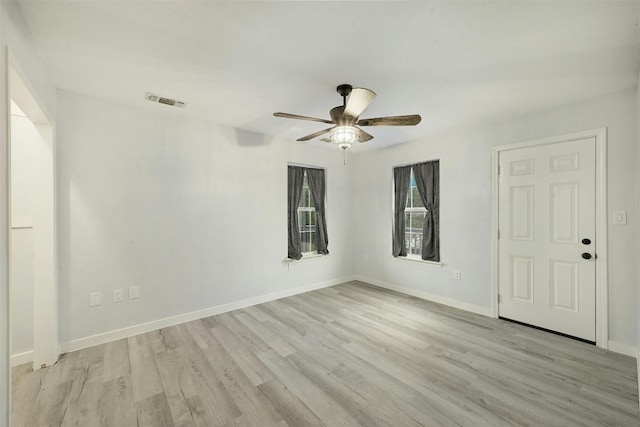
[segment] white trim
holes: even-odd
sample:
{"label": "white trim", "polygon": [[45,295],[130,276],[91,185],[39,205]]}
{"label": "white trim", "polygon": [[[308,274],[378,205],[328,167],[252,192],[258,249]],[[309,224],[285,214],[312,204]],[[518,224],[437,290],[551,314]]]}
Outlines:
{"label": "white trim", "polygon": [[4,95],[3,101],[5,106],[4,117],[5,129],[0,136],[0,147],[4,147],[4,162],[5,196],[0,205],[4,205],[3,211],[0,215],[1,225],[5,230],[1,231],[0,235],[4,232],[1,246],[3,246],[0,265],[4,265],[4,272],[1,272],[0,284],[2,288],[0,292],[0,324],[3,330],[1,334],[2,338],[0,357],[1,362],[0,371],[0,425],[11,425],[12,387],[12,371],[10,365],[11,333],[11,312],[9,279],[11,262],[9,256],[11,249],[10,229],[11,221],[11,205],[10,180],[11,167],[10,136],[10,122],[9,63],[9,48],[7,44],[1,53],[3,57],[0,63],[4,60],[4,66],[0,73],[0,94]]}
{"label": "white trim", "polygon": [[466,311],[489,317],[492,315],[490,308],[475,305],[467,303],[454,299],[437,295],[407,287],[390,283],[367,277],[359,275],[356,275],[355,280],[370,284],[379,287],[395,291],[423,299]]}
{"label": "white trim", "polygon": [[596,324],[596,345],[606,349],[612,342],[608,340],[608,263],[607,250],[608,234],[607,225],[607,128],[601,128],[591,130],[537,140],[493,147],[492,155],[492,231],[491,235],[492,257],[492,300],[491,317],[498,317],[498,267],[498,212],[499,208],[498,191],[498,177],[499,153],[503,151],[535,146],[565,142],[588,138],[596,138],[596,181],[595,185],[596,197],[596,209],[595,213],[596,231]]}
{"label": "white trim", "polygon": [[290,258],[285,258],[282,262],[289,263],[294,263],[299,262],[304,260],[317,259],[322,259],[331,255],[330,253],[328,254],[322,254],[315,252],[310,252],[306,253],[302,253],[302,257],[298,260]]}
{"label": "white trim", "polygon": [[291,162],[287,162],[287,166],[291,166],[307,168],[314,169],[320,169],[325,170],[326,173],[327,168],[323,166],[310,165],[306,164]]}
{"label": "white trim", "polygon": [[596,241],[595,247],[597,256],[596,260],[596,344],[600,347],[609,348],[608,324],[608,224],[607,153],[607,128],[602,128],[594,131],[596,139]]}
{"label": "white trim", "polygon": [[493,151],[501,151],[512,150],[540,145],[553,144],[562,142],[566,142],[584,139],[592,137],[601,138],[606,136],[606,128],[600,128],[596,129],[584,131],[563,135],[551,137],[535,140],[493,147]]}
{"label": "white trim", "polygon": [[355,280],[352,276],[341,278],[271,293],[264,295],[182,314],[103,333],[66,342],[61,344],[61,352],[65,353],[99,345],[121,339],[199,319],[271,301],[307,292],[336,285]]}
{"label": "white trim", "polygon": [[499,187],[499,147],[495,147],[492,151],[491,181],[492,203],[491,234],[491,294],[490,298],[491,304],[491,317],[495,318],[499,318],[498,306],[499,308],[499,288],[498,283],[499,271],[498,254],[499,256],[498,245],[499,215],[498,217],[499,205],[498,195]]}
{"label": "white trim", "polygon": [[638,354],[636,346],[621,342],[617,341],[609,340],[608,343],[608,349],[611,351],[629,356],[636,358]]}
{"label": "white trim", "polygon": [[407,255],[406,257],[398,256],[399,257],[390,256],[392,259],[400,261],[406,261],[415,262],[427,265],[430,265],[434,267],[441,268],[444,266],[444,263],[440,262],[425,260]]}
{"label": "white trim", "polygon": [[306,253],[302,253],[302,258],[299,260],[295,260],[289,259],[292,261],[299,261],[313,259],[321,259],[330,256],[330,254],[323,254],[315,252],[308,252]]}
{"label": "white trim", "polygon": [[34,354],[33,350],[32,350],[20,353],[11,356],[10,364],[12,368],[16,366],[17,366],[28,363],[32,363],[34,359]]}
{"label": "white trim", "polygon": [[430,162],[437,161],[439,162],[441,160],[440,158],[436,158],[436,159],[427,160],[409,163],[404,164],[394,165],[392,167],[392,173],[394,168],[399,167],[412,166]]}

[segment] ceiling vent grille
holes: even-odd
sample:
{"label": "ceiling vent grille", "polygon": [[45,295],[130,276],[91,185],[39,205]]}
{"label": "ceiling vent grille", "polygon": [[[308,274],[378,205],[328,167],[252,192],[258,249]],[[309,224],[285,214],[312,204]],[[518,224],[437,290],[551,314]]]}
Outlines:
{"label": "ceiling vent grille", "polygon": [[150,101],[180,108],[184,108],[187,104],[184,102],[169,98],[164,97],[151,93],[146,93],[145,98]]}

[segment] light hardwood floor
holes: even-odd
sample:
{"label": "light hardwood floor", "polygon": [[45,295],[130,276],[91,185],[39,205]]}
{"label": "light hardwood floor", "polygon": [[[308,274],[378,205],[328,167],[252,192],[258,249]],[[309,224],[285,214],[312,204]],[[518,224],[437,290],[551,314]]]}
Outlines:
{"label": "light hardwood floor", "polygon": [[64,355],[56,365],[32,373],[27,364],[13,369],[13,427],[62,426],[330,426],[414,426],[493,426],[516,425],[553,426],[640,425],[638,414],[638,391],[635,359],[566,338],[495,319],[491,319],[356,282],[352,282],[195,321]]}

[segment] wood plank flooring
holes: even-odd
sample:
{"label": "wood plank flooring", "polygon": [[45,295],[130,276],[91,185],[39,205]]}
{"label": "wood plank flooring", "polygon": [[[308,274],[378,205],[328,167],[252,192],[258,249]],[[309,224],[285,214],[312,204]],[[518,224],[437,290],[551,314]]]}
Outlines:
{"label": "wood plank flooring", "polygon": [[636,359],[603,350],[587,344],[504,321],[487,318],[357,282],[352,282],[247,308],[66,354],[54,366],[34,372],[26,364],[13,369],[13,427],[63,426],[177,426],[460,426],[640,426]]}

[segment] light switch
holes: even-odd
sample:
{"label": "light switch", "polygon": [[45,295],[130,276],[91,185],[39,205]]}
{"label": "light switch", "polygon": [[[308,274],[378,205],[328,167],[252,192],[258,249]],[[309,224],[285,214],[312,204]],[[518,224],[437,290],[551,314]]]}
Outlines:
{"label": "light switch", "polygon": [[89,306],[97,306],[101,305],[101,293],[99,292],[93,292],[95,293],[90,293],[89,298]]}
{"label": "light switch", "polygon": [[613,219],[612,223],[615,225],[622,225],[627,224],[627,212],[623,210],[624,211],[614,211],[612,215]]}

